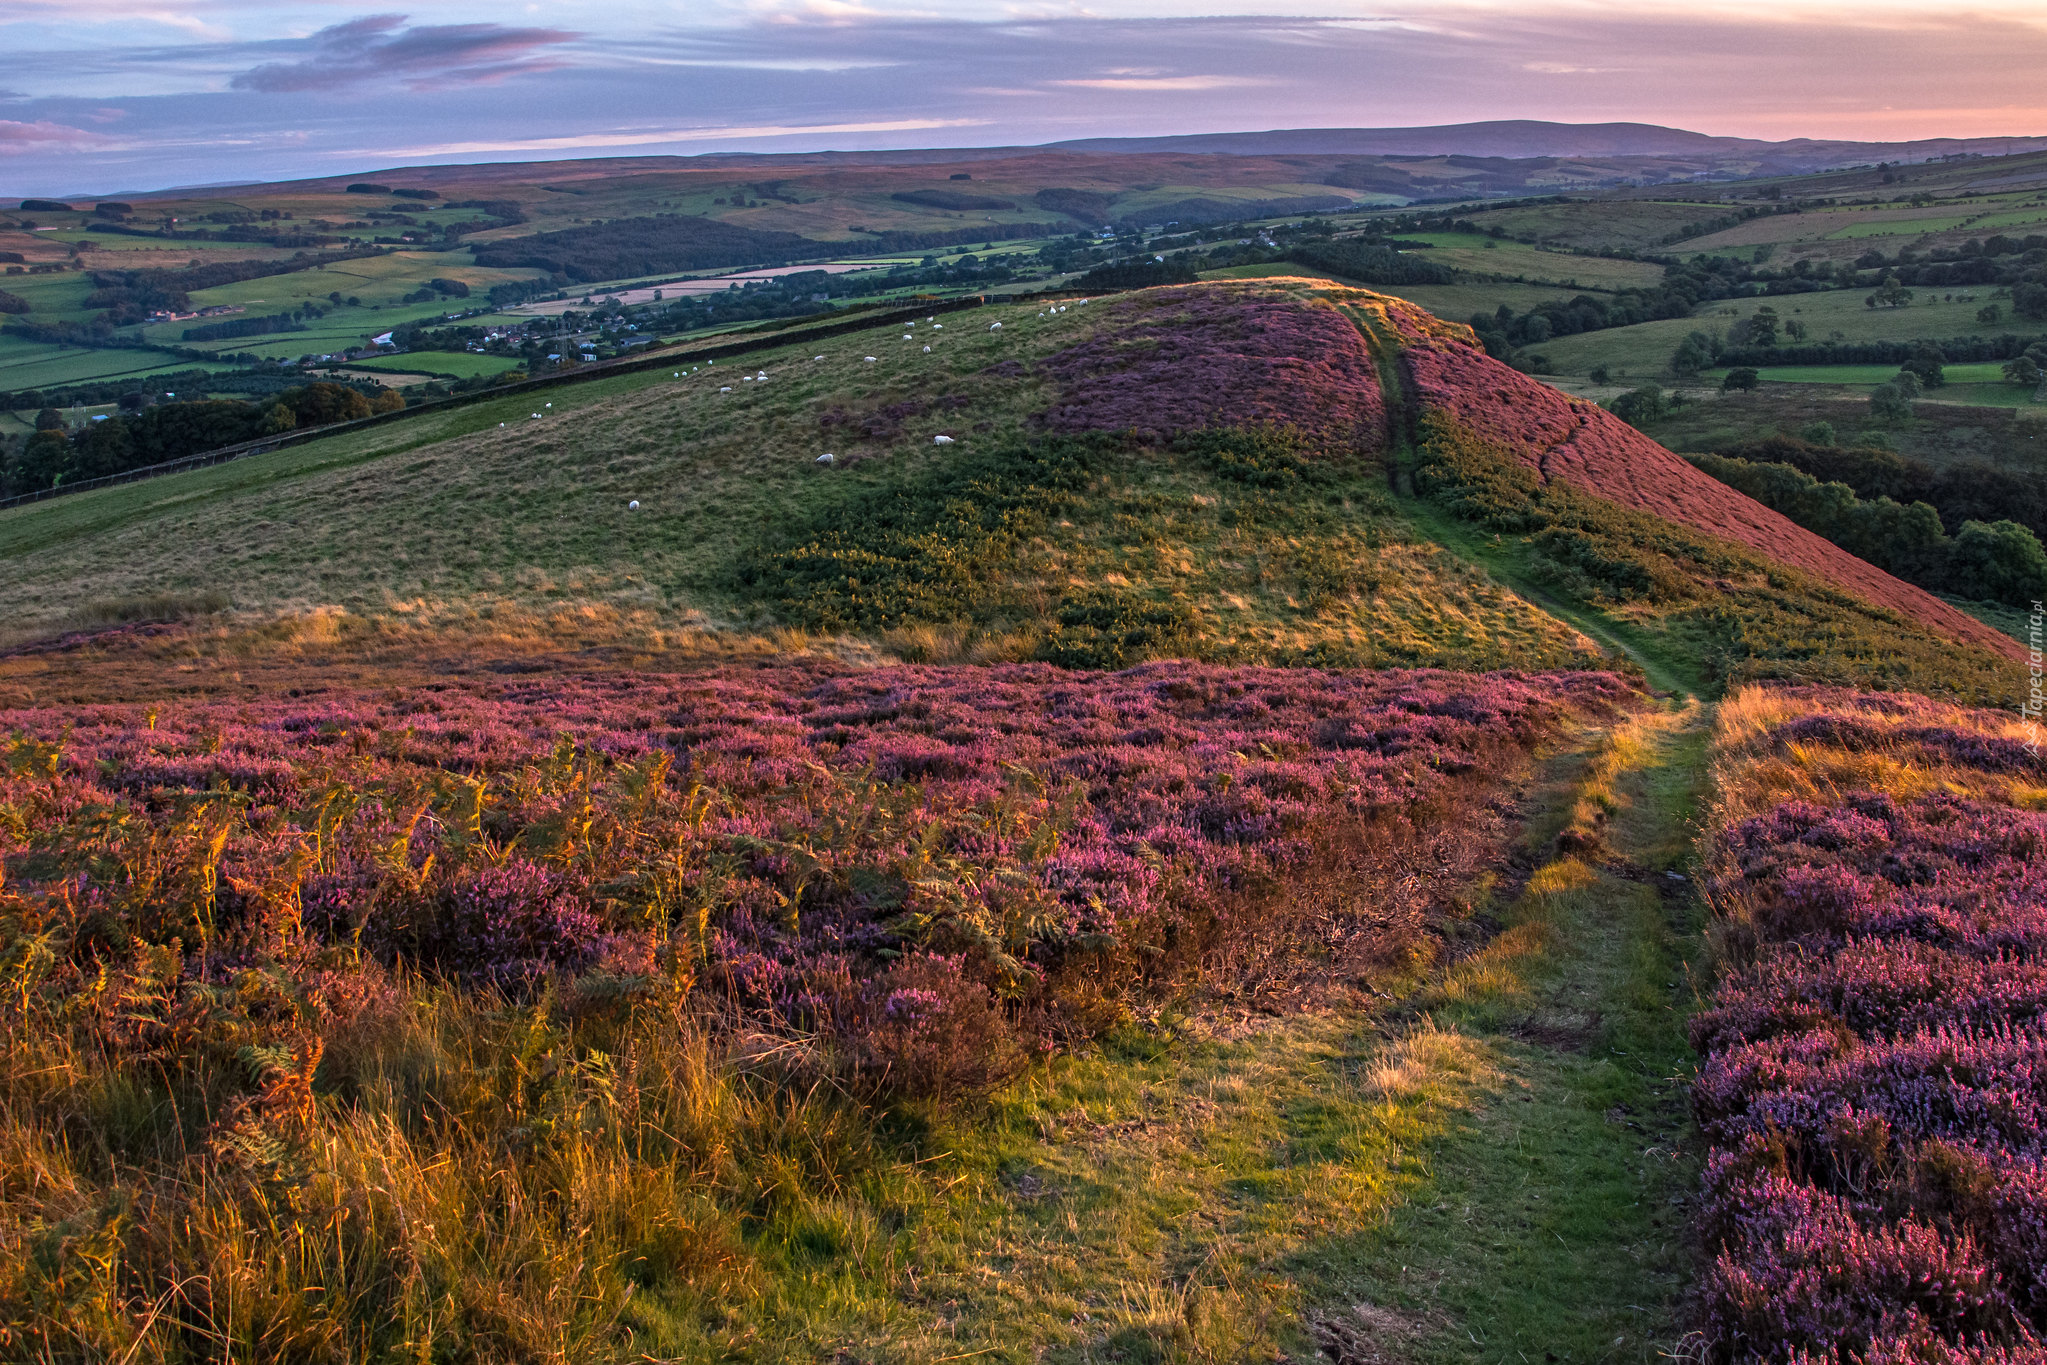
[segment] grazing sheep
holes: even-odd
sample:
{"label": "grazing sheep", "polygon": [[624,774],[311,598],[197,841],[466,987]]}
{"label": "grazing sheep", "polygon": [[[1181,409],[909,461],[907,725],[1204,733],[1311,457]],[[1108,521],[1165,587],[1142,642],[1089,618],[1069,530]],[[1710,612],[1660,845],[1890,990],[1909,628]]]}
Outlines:
{"label": "grazing sheep", "polygon": [[640,505],[638,500],[631,500],[628,505],[628,511],[635,511],[639,509]]}
{"label": "grazing sheep", "polygon": [[871,356],[864,357],[866,362],[871,363],[876,362],[877,357]]}
{"label": "grazing sheep", "polygon": [[818,456],[814,463],[832,464],[835,463],[835,458],[834,453],[828,452]]}
{"label": "grazing sheep", "polygon": [[924,353],[930,353],[932,348],[928,345],[925,345],[923,348]]}
{"label": "grazing sheep", "polygon": [[732,391],[731,386],[722,386],[719,391],[721,393],[728,393]]}
{"label": "grazing sheep", "polygon": [[999,321],[991,324],[989,330],[1001,330],[1002,325]]}
{"label": "grazing sheep", "polygon": [[942,434],[934,437],[934,444],[939,445],[948,445],[954,443],[954,438]]}

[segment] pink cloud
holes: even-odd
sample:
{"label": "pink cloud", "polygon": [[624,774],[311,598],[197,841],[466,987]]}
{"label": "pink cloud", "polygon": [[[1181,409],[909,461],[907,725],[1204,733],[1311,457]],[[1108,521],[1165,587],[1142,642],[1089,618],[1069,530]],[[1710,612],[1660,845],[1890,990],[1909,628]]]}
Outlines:
{"label": "pink cloud", "polygon": [[43,120],[27,122],[0,119],[0,156],[67,150],[92,150],[109,145],[110,139],[87,131]]}

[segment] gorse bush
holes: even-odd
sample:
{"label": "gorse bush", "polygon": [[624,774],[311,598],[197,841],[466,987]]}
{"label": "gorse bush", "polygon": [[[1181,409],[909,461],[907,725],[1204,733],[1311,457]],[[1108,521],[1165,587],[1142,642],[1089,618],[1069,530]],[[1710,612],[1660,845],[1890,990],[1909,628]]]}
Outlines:
{"label": "gorse bush", "polygon": [[1058,514],[1084,512],[1087,490],[1104,461],[1105,444],[1075,437],[971,451],[930,470],[892,477],[834,504],[788,534],[784,543],[759,546],[738,566],[738,584],[796,622],[827,630],[874,629],[907,623],[989,620],[1013,600],[1013,580],[1025,543]]}
{"label": "gorse bush", "polygon": [[[978,446],[927,465],[890,469],[748,550],[733,572],[733,588],[790,622],[821,630],[872,632],[919,625],[956,626],[1019,641],[1038,658],[1069,667],[1118,668],[1156,657],[1260,659],[1271,652],[1205,621],[1182,584],[1189,544],[1224,534],[1238,536],[1264,590],[1312,617],[1377,589],[1390,578],[1380,562],[1381,542],[1395,537],[1385,496],[1369,461],[1330,459],[1312,439],[1291,428],[1210,429],[1178,437],[1166,451],[1130,451],[1112,437],[1044,437]],[[1112,551],[1119,570],[1163,559],[1173,568],[1079,588],[1074,580],[1104,573]]]}

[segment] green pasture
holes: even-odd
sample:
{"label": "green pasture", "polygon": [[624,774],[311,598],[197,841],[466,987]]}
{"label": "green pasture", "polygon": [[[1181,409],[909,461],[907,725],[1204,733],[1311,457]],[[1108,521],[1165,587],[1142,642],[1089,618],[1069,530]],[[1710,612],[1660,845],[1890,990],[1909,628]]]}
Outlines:
{"label": "green pasture", "polygon": [[[1898,373],[1899,366],[1891,365],[1834,365],[1830,366],[1784,366],[1758,369],[1759,378],[1766,382],[1850,385],[1873,385],[1886,382]],[[1948,386],[2002,383],[2002,365],[1995,362],[1943,366],[1943,373]],[[1725,371],[1714,371],[1707,377],[1717,382]],[[1938,396],[1944,389],[1928,396]]]}
{"label": "green pasture", "polygon": [[[1865,289],[1709,303],[1691,318],[1661,320],[1555,339],[1539,348],[1559,374],[1582,375],[1599,366],[1643,377],[1663,374],[1673,351],[1691,331],[1724,334],[1735,323],[1767,305],[1785,322],[1802,322],[1808,331],[1807,345],[1836,340],[1853,341],[1941,339],[2015,330],[2010,320],[1990,327],[1975,320],[1991,293],[1987,285],[1956,291],[1952,300],[1918,289],[1911,304],[1901,308],[1870,308],[1864,305]],[[2041,330],[2035,325],[2019,324],[2021,335]]]}
{"label": "green pasture", "polygon": [[[59,274],[0,276],[0,288],[29,302],[33,311],[20,320],[28,321],[83,320],[93,314],[84,307],[84,301],[94,288],[86,273],[67,271]],[[0,318],[0,322],[16,321],[12,316]]]}
{"label": "green pasture", "polygon": [[1470,215],[1485,227],[1499,226],[1511,236],[1530,236],[1544,244],[1600,250],[1653,248],[1687,225],[1711,218],[1725,209],[1711,204],[1649,200],[1584,200],[1555,204],[1520,205],[1499,209],[1474,208]]}
{"label": "green pasture", "polygon": [[118,349],[58,348],[16,337],[0,335],[0,391],[51,387],[205,367],[228,370],[228,365],[205,365],[159,352]]}
{"label": "green pasture", "polygon": [[1948,216],[1917,218],[1885,218],[1872,216],[1837,229],[1829,235],[1836,239],[1859,239],[1873,237],[1907,235],[1917,236],[1957,228],[1970,221],[1970,215],[1953,215]]}
{"label": "green pasture", "polygon": [[351,362],[351,368],[397,373],[427,373],[465,379],[483,375],[494,375],[516,367],[518,362],[510,358],[466,352],[422,351]]}
{"label": "green pasture", "polygon": [[1563,253],[1508,239],[1496,239],[1480,234],[1452,233],[1403,234],[1403,239],[1429,242],[1434,249],[1420,254],[1422,258],[1460,270],[1488,274],[1515,275],[1572,289],[1607,290],[1654,286],[1662,281],[1663,267],[1651,263]]}

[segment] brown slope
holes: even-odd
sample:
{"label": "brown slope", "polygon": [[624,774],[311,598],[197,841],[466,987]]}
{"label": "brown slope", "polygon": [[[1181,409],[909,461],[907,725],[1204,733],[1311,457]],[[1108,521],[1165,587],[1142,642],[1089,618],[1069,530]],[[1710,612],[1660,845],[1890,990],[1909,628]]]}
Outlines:
{"label": "brown slope", "polygon": [[1447,413],[1499,443],[1548,480],[1560,480],[1583,491],[1745,546],[1954,638],[2013,659],[2025,657],[2019,643],[1922,590],[1879,569],[1707,475],[1607,411],[1536,381],[1487,356],[1475,343],[1433,337],[1413,339],[1403,353],[1403,365],[1423,405]]}

